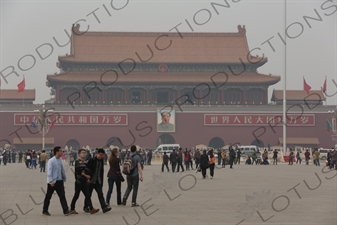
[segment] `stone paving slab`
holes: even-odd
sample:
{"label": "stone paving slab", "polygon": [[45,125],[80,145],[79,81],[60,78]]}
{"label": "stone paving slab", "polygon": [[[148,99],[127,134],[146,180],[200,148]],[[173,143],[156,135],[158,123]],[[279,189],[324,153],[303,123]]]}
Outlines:
{"label": "stone paving slab", "polygon": [[[229,224],[234,225],[238,224],[247,225],[257,224],[290,225],[311,225],[315,224],[326,225],[337,225],[337,171],[314,166],[280,164],[276,166],[270,165],[266,166],[234,165],[234,169],[224,168],[215,169],[215,175],[213,179],[202,179],[200,174],[193,171],[186,171],[182,173],[161,173],[161,164],[156,164],[145,166],[144,175],[144,182],[140,183],[137,202],[142,206],[135,208],[130,207],[131,194],[127,206],[116,206],[116,193],[114,192],[110,203],[112,210],[104,215],[101,211],[94,215],[87,214],[82,211],[84,198],[81,194],[76,206],[79,214],[64,217],[57,194],[52,197],[49,212],[53,215],[49,217],[41,215],[46,185],[46,173],[40,173],[38,169],[26,169],[24,164],[17,164],[0,165],[0,225],[14,225],[65,224],[82,225],[115,224],[182,225],[190,225],[201,224],[206,225]],[[69,206],[74,192],[74,176],[70,166],[65,165],[68,180],[65,184],[67,201]],[[94,206],[99,207],[97,196],[94,191],[92,198]],[[122,185],[122,195],[127,187],[125,181]],[[106,193],[108,186],[105,180],[103,192]],[[105,174],[109,167],[105,166]]]}

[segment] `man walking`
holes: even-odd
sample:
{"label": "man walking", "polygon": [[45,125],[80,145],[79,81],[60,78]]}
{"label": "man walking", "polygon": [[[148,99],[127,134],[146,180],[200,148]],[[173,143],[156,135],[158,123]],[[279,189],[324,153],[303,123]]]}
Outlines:
{"label": "man walking", "polygon": [[[103,195],[103,183],[104,167],[104,163],[103,158],[104,160],[105,153],[104,149],[101,148],[97,150],[97,152],[93,158],[89,159],[88,163],[87,164],[88,169],[91,171],[91,183],[89,189],[89,193],[90,199],[94,188],[96,192],[102,209],[103,213],[105,213],[111,210],[111,208],[106,205]],[[85,199],[85,203],[84,210],[86,212],[90,212],[91,209],[92,211],[92,206],[88,205],[88,203]]]}
{"label": "man walking", "polygon": [[307,165],[309,165],[309,161],[310,157],[309,149],[306,149],[306,151],[304,155],[305,155],[306,166]]}
{"label": "man walking", "polygon": [[199,167],[201,154],[200,153],[199,149],[197,149],[194,155],[194,156],[196,167],[197,169]]}
{"label": "man walking", "polygon": [[45,150],[42,150],[42,152],[40,156],[40,172],[43,172],[41,171],[45,172],[46,161],[47,159],[47,153],[46,155]]}
{"label": "man walking", "polygon": [[43,208],[43,212],[42,210],[43,215],[49,216],[51,215],[48,211],[51,197],[54,192],[55,191],[56,191],[59,197],[63,211],[64,215],[67,216],[73,213],[69,210],[66,199],[65,194],[64,187],[64,183],[66,180],[66,176],[62,161],[60,158],[62,155],[62,151],[61,147],[58,146],[53,149],[54,155],[49,161],[48,165],[47,176],[48,174],[47,181],[47,192],[45,196]]}
{"label": "man walking", "polygon": [[275,149],[273,152],[273,165],[277,165],[278,153],[279,152]]}
{"label": "man walking", "polygon": [[167,155],[166,151],[165,151],[163,156],[162,167],[162,172],[164,172],[164,166],[166,166],[168,173],[169,171],[168,165],[169,157]]}
{"label": "man walking", "polygon": [[221,165],[222,160],[221,155],[221,151],[219,148],[217,153],[218,157],[218,165]]}
{"label": "man walking", "polygon": [[182,148],[179,148],[179,150],[177,160],[178,165],[177,172],[179,172],[181,166],[182,172],[184,172],[184,168],[182,164],[182,159],[183,155],[182,152]]}
{"label": "man walking", "polygon": [[88,168],[87,167],[87,161],[85,161],[86,155],[86,150],[81,148],[78,152],[78,157],[80,158],[75,161],[75,191],[71,204],[71,209],[73,212],[73,214],[78,214],[75,209],[76,202],[78,199],[81,191],[82,191],[85,197],[85,201],[87,206],[89,207],[90,213],[91,214],[97,213],[100,210],[93,208],[93,207],[89,192],[90,178],[90,172]]}
{"label": "man walking", "polygon": [[143,179],[142,170],[141,165],[140,158],[136,153],[137,148],[135,147],[137,146],[133,145],[131,147],[131,152],[129,157],[131,157],[134,170],[133,171],[130,175],[127,175],[127,188],[124,195],[123,200],[123,205],[126,205],[127,200],[131,191],[132,190],[133,190],[132,201],[132,207],[136,207],[140,205],[138,204],[137,203],[137,196],[139,183],[139,179],[142,183]]}
{"label": "man walking", "polygon": [[175,172],[175,170],[177,162],[177,157],[178,157],[175,148],[172,153],[170,155],[170,159],[169,159],[171,163],[172,171],[173,172]]}
{"label": "man walking", "polygon": [[22,157],[23,155],[21,151],[19,153],[19,163],[22,163]]}
{"label": "man walking", "polygon": [[236,153],[235,152],[231,146],[229,148],[230,153],[229,151],[230,161],[229,160],[230,168],[231,169],[233,169],[233,165],[235,158]]}

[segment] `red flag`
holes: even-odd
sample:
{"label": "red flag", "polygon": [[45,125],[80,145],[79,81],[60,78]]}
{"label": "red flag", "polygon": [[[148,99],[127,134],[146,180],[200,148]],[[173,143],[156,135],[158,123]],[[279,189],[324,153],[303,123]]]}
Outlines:
{"label": "red flag", "polygon": [[323,85],[322,90],[324,93],[327,91],[327,85],[326,81],[327,83],[326,79],[326,77]]}
{"label": "red flag", "polygon": [[23,80],[17,85],[18,88],[18,92],[24,92],[25,88],[25,79],[23,76]]}
{"label": "red flag", "polygon": [[303,77],[304,85],[304,91],[308,92],[306,93],[309,94],[310,89],[311,91],[311,86],[307,84],[304,78]]}

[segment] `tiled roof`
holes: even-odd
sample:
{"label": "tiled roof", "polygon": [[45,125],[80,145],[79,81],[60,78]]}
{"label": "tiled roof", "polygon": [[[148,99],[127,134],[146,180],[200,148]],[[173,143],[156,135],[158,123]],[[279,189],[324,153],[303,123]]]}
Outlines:
{"label": "tiled roof", "polygon": [[[287,144],[291,144],[293,145],[297,144],[301,145],[299,144],[312,145],[319,145],[319,142],[318,138],[302,138],[288,137],[290,138],[286,138],[286,142]],[[283,138],[279,138],[279,141],[282,145],[283,141]]]}
{"label": "tiled roof", "polygon": [[[58,58],[60,62],[106,63],[121,62],[127,58],[131,58],[137,62],[146,61],[150,63],[240,63],[240,57],[244,62],[248,62],[247,57],[249,50],[246,35],[246,31],[244,27],[238,26],[238,33],[180,33],[172,31],[167,33],[123,32],[88,32],[81,35],[74,34],[82,32],[77,25],[76,32],[72,34],[71,43],[71,51],[69,56],[62,56]],[[256,58],[253,50],[254,57],[250,58],[251,61],[256,62],[261,58]],[[263,58],[260,65],[267,62],[267,58]],[[153,57],[151,57],[150,47],[153,53]],[[137,53],[142,60],[138,59]]]}
{"label": "tiled roof", "polygon": [[[325,101],[326,98],[321,90],[313,90],[309,92],[309,96],[304,90],[287,90],[286,93],[286,99],[288,100],[292,100],[305,101],[303,100],[310,101]],[[273,90],[271,101],[282,101],[283,99],[283,90]]]}
{"label": "tiled roof", "polygon": [[[40,137],[36,138],[38,137],[30,138],[21,138],[21,141],[19,138],[15,137],[13,139],[13,143],[16,144],[42,144],[42,138]],[[45,137],[45,144],[54,144],[54,138],[52,137]]]}
{"label": "tiled roof", "polygon": [[228,81],[227,76],[221,73],[215,76],[215,72],[202,72],[197,73],[193,72],[170,73],[150,72],[137,72],[131,73],[127,75],[123,75],[122,73],[118,75],[118,80],[116,81],[116,75],[113,73],[107,73],[102,76],[103,72],[66,72],[66,73],[54,75],[48,75],[47,79],[51,84],[55,81],[56,82],[69,83],[88,83],[94,81],[98,83],[108,84],[117,81],[115,84],[122,83],[176,83],[207,83],[212,84],[211,77],[213,76],[213,81],[219,86],[225,82],[233,84],[234,83],[238,83],[243,84],[247,83],[252,84],[266,84],[271,85],[276,83],[280,81],[280,76],[275,76],[265,75],[257,73],[243,73],[237,76],[228,74]]}
{"label": "tiled roof", "polygon": [[27,99],[35,101],[35,89],[24,90],[24,92],[18,92],[18,90],[16,89],[4,89],[0,90],[0,99],[3,100],[10,100],[19,99],[17,100],[23,99]]}

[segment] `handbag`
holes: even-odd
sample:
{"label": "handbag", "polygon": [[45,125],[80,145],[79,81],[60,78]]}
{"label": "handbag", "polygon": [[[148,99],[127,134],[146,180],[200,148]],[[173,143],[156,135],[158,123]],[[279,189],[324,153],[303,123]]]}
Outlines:
{"label": "handbag", "polygon": [[122,183],[123,182],[125,181],[125,180],[123,176],[119,171],[118,174],[118,175]]}

